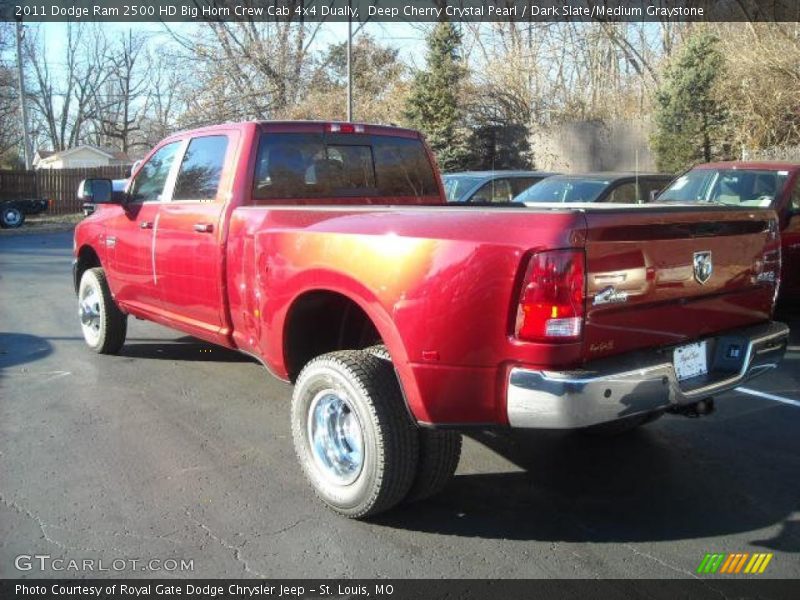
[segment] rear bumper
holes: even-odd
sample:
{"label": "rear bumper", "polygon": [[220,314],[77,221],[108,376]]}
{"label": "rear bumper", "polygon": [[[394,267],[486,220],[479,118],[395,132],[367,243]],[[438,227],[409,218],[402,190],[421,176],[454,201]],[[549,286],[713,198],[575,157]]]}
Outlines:
{"label": "rear bumper", "polygon": [[[789,328],[782,323],[771,322],[761,325],[731,332],[707,339],[709,375],[678,382],[672,360],[672,348],[627,355],[596,363],[591,368],[566,372],[541,371],[515,367],[509,373],[506,399],[508,419],[511,427],[561,429],[580,428],[689,403],[732,389],[746,381],[776,367],[784,355],[789,337]],[[726,359],[724,349],[732,344],[741,347],[740,359]]]}

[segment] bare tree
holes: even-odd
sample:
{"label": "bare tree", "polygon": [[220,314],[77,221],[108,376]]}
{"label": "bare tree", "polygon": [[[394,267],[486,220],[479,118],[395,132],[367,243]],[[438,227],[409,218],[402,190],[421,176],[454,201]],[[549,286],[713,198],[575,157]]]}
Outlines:
{"label": "bare tree", "polygon": [[179,120],[186,110],[187,100],[193,92],[193,85],[186,86],[184,73],[188,70],[183,58],[175,53],[160,51],[158,53],[150,52],[147,57],[147,71],[149,75],[150,87],[146,109],[141,120],[139,139],[143,147],[149,148],[179,127]]}
{"label": "bare tree", "polygon": [[725,76],[719,78],[719,96],[725,103],[732,117],[731,139],[745,151],[754,153],[767,148],[800,145],[800,38],[797,23],[716,23],[710,26],[718,35],[723,55],[726,59]]}
{"label": "bare tree", "polygon": [[526,114],[531,123],[545,125],[555,120],[596,119],[644,116],[649,110],[649,98],[658,79],[661,63],[673,45],[677,30],[673,24],[588,22],[561,22],[557,23],[518,23],[466,24],[472,40],[465,43],[474,49],[470,63],[473,68],[473,83],[480,92],[480,104],[494,110],[505,110],[517,115]]}
{"label": "bare tree", "polygon": [[11,60],[5,58],[10,55],[10,51],[14,44],[14,23],[0,23],[0,163],[11,163],[17,156],[22,134],[20,123],[18,91],[16,76]]}
{"label": "bare tree", "polygon": [[312,45],[321,27],[321,22],[309,23],[295,15],[293,8],[304,4],[303,0],[293,0],[288,4],[293,18],[287,21],[253,21],[233,22],[213,21],[199,26],[192,36],[181,35],[172,30],[173,37],[185,51],[187,60],[193,62],[192,70],[196,91],[185,119],[188,124],[254,118],[279,118],[301,99],[313,64]]}
{"label": "bare tree", "polygon": [[75,146],[82,140],[94,115],[93,111],[98,92],[109,76],[110,71],[105,66],[109,46],[102,30],[97,24],[77,23],[66,23],[66,38],[64,44],[63,64],[56,65],[48,58],[46,43],[42,36],[35,34],[26,39],[23,50],[28,68],[31,74],[32,84],[27,91],[34,110],[34,118],[38,123],[41,137],[56,151]]}
{"label": "bare tree", "polygon": [[99,143],[116,147],[127,153],[136,142],[134,136],[140,132],[142,121],[147,110],[150,91],[150,71],[145,50],[147,36],[129,31],[109,48],[106,66],[105,82],[95,95],[92,117],[96,124]]}

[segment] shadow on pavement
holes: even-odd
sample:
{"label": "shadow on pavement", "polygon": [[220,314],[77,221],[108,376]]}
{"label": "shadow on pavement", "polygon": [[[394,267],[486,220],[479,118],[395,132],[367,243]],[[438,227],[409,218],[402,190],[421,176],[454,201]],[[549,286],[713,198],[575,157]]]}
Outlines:
{"label": "shadow on pavement", "polygon": [[48,339],[37,336],[22,333],[0,332],[0,369],[4,369],[35,361],[43,358],[51,354],[54,349]]}
{"label": "shadow on pavement", "polygon": [[771,474],[759,461],[741,462],[729,446],[726,453],[707,446],[701,450],[709,456],[687,456],[691,449],[674,436],[646,428],[614,439],[595,439],[578,434],[543,431],[524,433],[511,432],[474,434],[470,436],[522,470],[517,472],[457,475],[443,493],[427,501],[402,507],[374,521],[379,524],[404,529],[459,536],[498,539],[580,542],[638,542],[702,538],[755,530],[783,522],[781,533],[774,538],[752,543],[786,552],[800,552],[800,523],[790,517],[800,506],[800,498],[787,487],[786,474]]}
{"label": "shadow on pavement", "polygon": [[790,344],[795,345],[800,344],[800,307],[793,307],[783,306],[777,310],[774,319],[787,324],[790,328]]}
{"label": "shadow on pavement", "polygon": [[131,358],[173,360],[199,362],[257,362],[256,360],[242,353],[205,342],[189,336],[170,340],[128,339],[118,355]]}

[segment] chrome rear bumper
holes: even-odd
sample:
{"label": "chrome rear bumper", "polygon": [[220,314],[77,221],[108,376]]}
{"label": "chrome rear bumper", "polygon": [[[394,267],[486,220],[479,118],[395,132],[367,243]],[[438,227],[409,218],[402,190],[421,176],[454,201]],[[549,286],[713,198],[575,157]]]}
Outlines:
{"label": "chrome rear bumper", "polygon": [[[673,365],[671,348],[645,353],[636,353],[599,362],[587,369],[565,372],[540,371],[514,367],[510,370],[507,392],[507,412],[510,426],[523,428],[572,429],[608,422],[635,415],[687,404],[730,390],[748,380],[776,367],[783,356],[788,342],[789,328],[782,323],[772,322],[762,325],[719,335],[709,339],[709,375],[679,382]],[[718,349],[732,344],[740,345],[744,351],[736,361],[720,357]]]}

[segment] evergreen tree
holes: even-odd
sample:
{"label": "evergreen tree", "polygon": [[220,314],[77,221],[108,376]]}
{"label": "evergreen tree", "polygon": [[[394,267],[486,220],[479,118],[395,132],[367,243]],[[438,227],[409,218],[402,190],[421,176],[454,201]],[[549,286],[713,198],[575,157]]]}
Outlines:
{"label": "evergreen tree", "polygon": [[440,167],[444,171],[464,169],[469,159],[468,133],[464,125],[465,115],[459,104],[459,95],[466,72],[460,56],[461,34],[450,22],[438,22],[428,39],[427,68],[417,73],[406,106],[406,118],[412,126],[422,131],[435,154]]}
{"label": "evergreen tree", "polygon": [[722,73],[723,57],[718,48],[718,39],[709,33],[701,32],[690,37],[675,61],[666,68],[661,85],[656,94],[656,104],[654,114],[656,129],[651,138],[659,169],[670,172],[682,170],[698,162],[707,162],[721,156],[724,151],[724,133],[726,121],[726,110],[715,94],[715,83]]}

